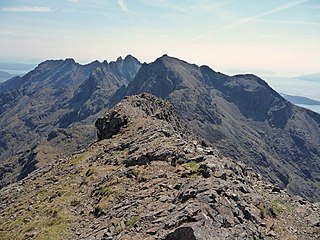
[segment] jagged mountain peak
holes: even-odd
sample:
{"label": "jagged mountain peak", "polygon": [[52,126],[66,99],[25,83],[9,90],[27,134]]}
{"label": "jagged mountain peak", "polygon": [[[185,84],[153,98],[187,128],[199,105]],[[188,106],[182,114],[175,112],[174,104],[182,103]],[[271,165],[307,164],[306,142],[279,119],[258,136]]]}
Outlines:
{"label": "jagged mountain peak", "polygon": [[60,118],[59,125],[61,127],[65,127],[75,122],[83,120],[96,114],[108,105],[110,97],[122,86],[126,86],[134,77],[141,66],[140,62],[136,61],[125,62],[119,59],[115,62],[108,63],[105,61],[97,66],[91,73],[88,79],[85,80],[79,87],[72,98],[69,101],[72,110]]}
{"label": "jagged mountain peak", "polygon": [[[177,66],[178,65],[184,65],[182,64],[193,65],[189,63],[176,57],[170,56],[166,54],[164,54],[164,55],[156,59],[153,63],[160,63],[164,64],[164,66],[168,67],[168,68]],[[194,66],[196,66],[195,64]]]}
{"label": "jagged mountain peak", "polygon": [[84,65],[84,66],[93,65],[98,65],[102,63],[98,60],[95,60],[91,62]]}
{"label": "jagged mountain peak", "polygon": [[[201,73],[199,69],[195,65],[191,65],[183,61],[176,58],[171,57],[164,55],[153,62],[149,64],[143,64],[141,68],[137,74],[134,80],[129,84],[125,94],[128,95],[132,95],[144,92],[148,92],[153,94],[156,96],[164,98],[168,97],[170,93],[175,90],[187,88],[196,89],[199,84],[198,79]],[[117,99],[119,93],[113,98]]]}
{"label": "jagged mountain peak", "polygon": [[123,64],[134,64],[138,63],[141,64],[138,59],[133,56],[129,54],[126,57],[122,58],[122,56],[119,56],[115,61],[111,61],[110,64],[122,65]]}
{"label": "jagged mountain peak", "polygon": [[66,63],[76,63],[74,59],[72,58],[67,58],[63,61]]}
{"label": "jagged mountain peak", "polygon": [[141,65],[140,61],[136,58],[133,56],[129,54],[130,55],[128,55],[124,58],[123,63],[126,65],[133,64],[137,64]]}
{"label": "jagged mountain peak", "polygon": [[123,61],[122,57],[120,55],[116,60],[116,62],[120,63],[121,62]]}
{"label": "jagged mountain peak", "polygon": [[128,60],[126,61],[131,60],[138,61],[138,59],[132,55],[130,54],[128,54],[124,59],[124,60]]}

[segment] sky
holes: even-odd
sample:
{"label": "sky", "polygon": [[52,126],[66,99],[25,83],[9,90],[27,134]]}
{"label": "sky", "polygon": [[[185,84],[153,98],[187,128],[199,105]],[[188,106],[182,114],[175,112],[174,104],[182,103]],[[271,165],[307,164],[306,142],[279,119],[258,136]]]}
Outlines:
{"label": "sky", "polygon": [[191,63],[210,66],[214,70],[228,73],[251,72],[265,76],[296,76],[320,72],[320,0],[182,0],[45,0],[0,0],[0,62],[38,63],[46,59],[62,59],[70,57],[81,63],[87,63],[96,59],[109,61],[128,54],[132,54],[142,62],[150,62],[165,54],[183,59]]}

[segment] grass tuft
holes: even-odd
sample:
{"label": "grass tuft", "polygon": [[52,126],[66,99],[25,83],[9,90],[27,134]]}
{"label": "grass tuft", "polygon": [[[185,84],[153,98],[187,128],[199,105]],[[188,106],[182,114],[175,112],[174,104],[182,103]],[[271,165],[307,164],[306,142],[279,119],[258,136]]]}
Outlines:
{"label": "grass tuft", "polygon": [[134,227],[136,224],[140,219],[138,216],[134,216],[130,218],[126,223],[127,226],[130,227]]}

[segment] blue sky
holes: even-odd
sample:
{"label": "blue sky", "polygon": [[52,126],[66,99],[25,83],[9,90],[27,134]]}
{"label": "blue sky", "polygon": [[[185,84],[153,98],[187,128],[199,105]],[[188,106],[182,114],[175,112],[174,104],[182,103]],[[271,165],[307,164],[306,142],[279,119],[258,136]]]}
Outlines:
{"label": "blue sky", "polygon": [[205,64],[216,70],[230,73],[234,72],[247,71],[268,75],[291,76],[320,72],[320,0],[227,0],[223,1],[207,0],[173,0],[46,0],[0,0],[0,61],[32,63],[39,62],[45,59],[56,59],[72,57],[83,64],[95,60],[112,60],[121,55],[133,54],[141,61],[149,62],[165,53],[200,65]]}

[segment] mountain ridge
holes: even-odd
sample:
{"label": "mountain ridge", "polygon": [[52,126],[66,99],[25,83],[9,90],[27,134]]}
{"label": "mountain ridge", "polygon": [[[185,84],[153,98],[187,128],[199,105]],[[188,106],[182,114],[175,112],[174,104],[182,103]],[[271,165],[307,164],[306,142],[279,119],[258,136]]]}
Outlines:
{"label": "mountain ridge", "polygon": [[53,161],[50,165],[39,168],[22,180],[0,190],[0,216],[4,221],[0,222],[1,235],[3,239],[22,239],[26,238],[37,239],[49,238],[56,239],[126,239],[169,240],[190,239],[194,240],[215,239],[307,239],[316,239],[320,236],[319,227],[319,204],[312,204],[300,197],[290,197],[286,192],[271,184],[262,180],[261,176],[248,167],[223,155],[213,146],[207,145],[201,138],[197,137],[185,122],[181,119],[171,103],[146,93],[127,97],[99,118],[96,123],[99,140],[69,157]]}

